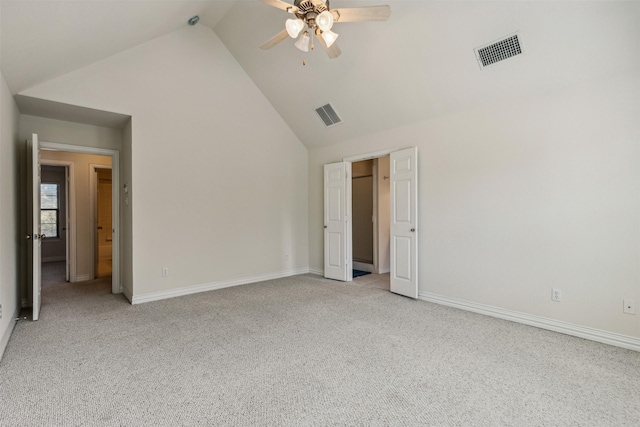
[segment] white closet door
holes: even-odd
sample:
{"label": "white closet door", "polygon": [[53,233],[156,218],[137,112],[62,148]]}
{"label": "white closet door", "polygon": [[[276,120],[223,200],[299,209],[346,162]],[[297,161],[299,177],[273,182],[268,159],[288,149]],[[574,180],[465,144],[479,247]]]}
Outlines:
{"label": "white closet door", "polygon": [[418,195],[417,188],[417,147],[394,152],[390,154],[391,202],[391,242],[390,255],[391,261],[390,288],[391,292],[414,298],[418,298],[418,244],[417,231],[418,227],[417,214],[417,200]]}

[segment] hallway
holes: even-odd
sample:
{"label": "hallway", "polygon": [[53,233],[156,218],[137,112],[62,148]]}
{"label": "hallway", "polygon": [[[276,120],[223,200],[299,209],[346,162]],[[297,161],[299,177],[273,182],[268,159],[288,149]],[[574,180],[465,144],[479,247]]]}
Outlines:
{"label": "hallway", "polygon": [[[59,313],[58,310],[68,311],[72,309],[74,313],[73,316],[82,316],[81,312],[92,311],[96,302],[101,300],[94,298],[99,295],[111,294],[111,277],[79,282],[70,283],[65,281],[65,261],[42,263],[42,275],[41,279],[42,291],[42,306],[40,314],[40,320],[46,320],[52,316],[65,315],[65,313]],[[22,316],[31,319],[31,307],[22,309]],[[122,299],[122,303],[128,303],[122,295],[114,295],[115,298]]]}

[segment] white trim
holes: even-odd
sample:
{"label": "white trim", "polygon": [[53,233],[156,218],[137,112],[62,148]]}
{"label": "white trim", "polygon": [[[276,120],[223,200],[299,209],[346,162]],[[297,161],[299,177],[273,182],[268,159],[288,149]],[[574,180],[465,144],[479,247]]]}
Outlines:
{"label": "white trim", "polygon": [[[40,141],[40,149],[47,149],[59,151],[109,156],[112,158],[112,226],[115,231],[113,234],[112,249],[112,293],[122,293],[120,265],[121,265],[120,254],[121,231],[120,226],[120,168],[119,151],[110,149],[99,148],[66,144]],[[82,276],[76,276],[76,281],[89,280]]]}
{"label": "white trim", "polygon": [[615,346],[637,351],[640,351],[640,339],[633,337],[588,327],[582,326],[547,318],[487,305],[449,297],[427,292],[419,292],[419,299],[430,302],[490,316],[557,332]]}
{"label": "white trim", "polygon": [[397,147],[392,149],[379,150],[375,152],[371,152],[359,155],[352,156],[343,158],[343,161],[350,162],[356,162],[360,161],[373,159],[387,156],[394,152],[398,151]]}
{"label": "white trim", "polygon": [[320,276],[324,276],[324,271],[321,269],[319,269],[309,268],[308,271],[309,274],[319,275]]}
{"label": "white trim", "polygon": [[154,292],[136,295],[131,296],[131,304],[137,304],[160,300],[182,296],[215,290],[230,287],[260,282],[309,273],[309,268],[292,270],[255,276],[247,277],[224,281],[208,283],[164,291]]}
{"label": "white trim", "polygon": [[124,286],[122,288],[122,294],[126,297],[130,304],[131,302],[132,304],[133,297],[132,293]]}
{"label": "white trim", "polygon": [[79,274],[77,275],[76,276],[76,282],[81,282],[93,280],[93,278],[91,274]]}
{"label": "white trim", "polygon": [[50,142],[40,141],[40,149],[47,149],[57,151],[73,152],[77,153],[98,155],[111,156],[115,153],[117,153],[117,150],[75,145],[69,144]]}
{"label": "white trim", "polygon": [[1,361],[9,341],[14,329],[17,322],[16,320],[19,315],[20,307],[17,307],[15,312],[12,317],[10,322],[7,326],[6,330],[5,330],[1,340],[0,341],[0,361]]}

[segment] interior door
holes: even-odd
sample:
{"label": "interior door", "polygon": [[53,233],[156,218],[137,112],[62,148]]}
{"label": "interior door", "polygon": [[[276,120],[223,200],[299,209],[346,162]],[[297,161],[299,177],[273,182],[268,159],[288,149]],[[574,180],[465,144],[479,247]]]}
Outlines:
{"label": "interior door", "polygon": [[418,298],[418,246],[417,231],[418,227],[417,216],[417,147],[396,151],[390,155],[391,207],[391,242],[390,255],[391,261],[390,290],[395,293],[414,298]]}
{"label": "interior door", "polygon": [[41,234],[40,219],[40,174],[39,151],[38,134],[32,134],[32,139],[27,141],[28,150],[27,173],[28,228],[26,237],[29,242],[30,249],[28,258],[30,263],[28,278],[32,302],[32,320],[38,321],[41,304],[41,239],[45,236]]}
{"label": "interior door", "polygon": [[96,169],[97,179],[97,188],[96,225],[97,229],[96,268],[96,278],[112,277],[112,173],[111,169]]}
{"label": "interior door", "polygon": [[351,187],[350,177],[351,173],[351,163],[347,161],[324,165],[324,277],[342,281],[352,281],[353,275],[351,257],[351,224],[350,220],[351,210],[351,197],[350,193]]}

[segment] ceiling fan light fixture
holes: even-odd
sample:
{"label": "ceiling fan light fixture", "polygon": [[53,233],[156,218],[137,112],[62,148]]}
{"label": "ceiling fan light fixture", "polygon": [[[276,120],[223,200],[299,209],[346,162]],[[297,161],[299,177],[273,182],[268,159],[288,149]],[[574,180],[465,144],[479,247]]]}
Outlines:
{"label": "ceiling fan light fixture", "polygon": [[301,37],[296,41],[295,46],[300,50],[304,52],[308,52],[309,51],[310,41],[310,36],[309,34],[306,30]]}
{"label": "ceiling fan light fixture", "polygon": [[304,22],[300,19],[288,19],[285,25],[287,32],[291,38],[297,38],[299,34],[302,30],[304,27]]}
{"label": "ceiling fan light fixture", "polygon": [[331,47],[338,37],[338,34],[329,30],[322,32],[322,37],[328,47]]}
{"label": "ceiling fan light fixture", "polygon": [[316,17],[316,23],[319,28],[324,32],[325,31],[329,31],[332,27],[334,22],[334,18],[332,14],[327,10],[325,10]]}

